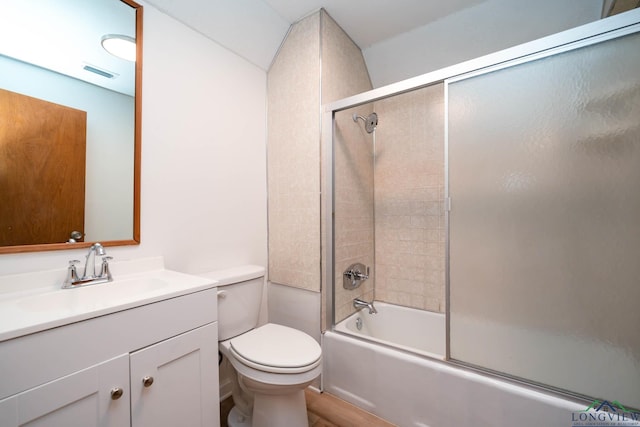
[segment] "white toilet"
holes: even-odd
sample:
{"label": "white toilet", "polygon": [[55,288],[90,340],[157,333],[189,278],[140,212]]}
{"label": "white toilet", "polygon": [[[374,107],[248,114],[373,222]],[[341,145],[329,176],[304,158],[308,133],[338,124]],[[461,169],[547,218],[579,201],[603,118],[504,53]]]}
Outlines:
{"label": "white toilet", "polygon": [[281,325],[268,323],[257,328],[263,289],[265,268],[257,266],[244,266],[225,270],[215,271],[201,275],[218,281],[218,320],[219,350],[234,369],[232,392],[235,405],[227,419],[230,427],[242,426],[265,427],[284,426],[289,427],[308,426],[304,390],[321,372],[321,348],[314,338],[301,331]]}

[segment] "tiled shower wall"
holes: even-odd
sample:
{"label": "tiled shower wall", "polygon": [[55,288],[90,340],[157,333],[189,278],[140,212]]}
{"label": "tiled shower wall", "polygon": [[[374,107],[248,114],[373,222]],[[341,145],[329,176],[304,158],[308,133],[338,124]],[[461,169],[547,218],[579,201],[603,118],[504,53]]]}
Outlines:
{"label": "tiled shower wall", "polygon": [[320,220],[319,201],[320,176],[319,149],[320,124],[318,119],[320,102],[320,57],[319,53],[320,37],[320,20],[317,14],[296,23],[291,29],[268,73],[268,146],[268,177],[269,279],[280,284],[290,285],[310,290],[319,290],[320,235],[318,229]]}
{"label": "tiled shower wall", "polygon": [[[443,119],[443,87],[438,85],[336,113],[335,171],[336,225],[335,233],[335,305],[337,321],[353,313],[352,300],[357,297],[369,300],[375,299],[403,305],[436,311],[444,310]],[[368,73],[360,50],[329,15],[322,10],[293,25],[268,74],[268,180],[269,204],[269,282],[320,292],[322,280],[321,254],[328,243],[321,240],[320,226],[324,227],[321,197],[326,191],[321,165],[320,129],[321,105],[372,89]],[[342,288],[342,272],[355,261],[371,266],[371,277],[358,290],[348,291]],[[376,132],[376,157],[374,186],[373,135],[366,133],[362,121],[353,122],[353,112],[365,117],[373,111],[378,113],[380,122]],[[376,248],[374,262],[374,231]]]}
{"label": "tiled shower wall", "polygon": [[[440,84],[377,101],[372,105],[365,105],[336,113],[334,143],[335,255],[335,317],[337,322],[354,312],[352,300],[356,297],[387,302],[420,309],[443,312],[445,308],[444,124],[444,87]],[[351,263],[360,262],[372,267],[370,277],[357,290],[347,291],[342,288],[342,273]],[[378,114],[379,123],[374,135],[366,133],[362,121],[354,122],[351,116],[356,113],[365,117],[373,111]]]}
{"label": "tiled shower wall", "polygon": [[375,268],[371,268],[369,279],[361,283],[359,288],[352,290],[343,289],[343,273],[351,264],[359,262],[371,267],[374,267],[374,210],[373,135],[367,133],[361,120],[354,122],[351,116],[355,113],[367,117],[373,110],[372,106],[365,105],[356,108],[339,112],[335,116],[334,147],[334,204],[335,208],[334,229],[335,291],[334,289],[335,312],[336,322],[355,312],[352,301],[357,297],[370,301],[374,299]]}
{"label": "tiled shower wall", "polygon": [[325,179],[321,175],[321,109],[324,104],[372,89],[361,50],[323,9],[293,25],[268,73],[268,144],[269,281],[317,292],[321,290],[321,251],[327,243],[321,241],[321,196],[324,192]]}
{"label": "tiled shower wall", "polygon": [[[331,17],[323,12],[322,17],[322,100],[324,104],[373,89],[361,51]],[[373,292],[373,281],[355,291],[348,291],[342,288],[341,267],[351,259],[370,264],[373,259],[373,235],[366,230],[371,230],[372,218],[371,212],[372,194],[371,187],[369,187],[370,194],[360,193],[352,199],[348,196],[337,199],[337,203],[342,203],[346,209],[345,213],[350,216],[351,229],[343,233],[336,230],[335,250],[334,254],[336,265],[336,283],[334,296],[336,311],[353,312],[351,301],[356,297],[368,298]],[[363,135],[367,135],[361,127],[356,126],[351,117],[353,111],[341,112],[341,118],[336,123],[335,132],[339,135],[342,130],[349,133],[361,144],[354,144],[350,147],[359,153],[352,153],[359,164],[358,171],[372,178],[371,158],[366,155],[370,144]],[[363,106],[356,109],[362,114],[371,111],[372,107]],[[332,281],[323,276],[323,287],[330,286]],[[367,222],[367,229],[361,232],[360,222]],[[323,177],[323,196],[326,192],[327,179]],[[323,240],[322,244],[325,249],[328,242]],[[327,205],[323,197],[322,207]],[[327,225],[323,221],[322,230]],[[322,314],[326,315],[326,310],[322,310]],[[328,260],[323,256],[323,263]],[[322,215],[324,221],[327,215]],[[322,271],[326,271],[324,264]]]}
{"label": "tiled shower wall", "polygon": [[444,91],[442,83],[375,102],[375,109],[379,117],[379,124],[376,130],[375,141],[375,294],[376,300],[432,311],[444,312],[445,308],[445,252],[444,169]]}

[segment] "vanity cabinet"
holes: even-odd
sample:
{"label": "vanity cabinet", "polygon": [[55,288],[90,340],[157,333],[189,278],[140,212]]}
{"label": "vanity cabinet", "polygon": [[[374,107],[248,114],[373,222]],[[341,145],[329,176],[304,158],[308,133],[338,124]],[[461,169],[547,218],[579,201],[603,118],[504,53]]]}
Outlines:
{"label": "vanity cabinet", "polygon": [[219,402],[217,350],[217,298],[215,288],[188,294],[0,342],[0,427],[24,426],[105,427],[219,426]]}
{"label": "vanity cabinet", "polygon": [[130,355],[131,385],[131,427],[174,426],[215,426],[219,421],[219,410],[211,411],[211,405],[218,406],[217,328],[216,324],[211,324],[135,352]]}
{"label": "vanity cabinet", "polygon": [[[0,425],[4,427],[15,427],[24,425],[49,427],[54,426],[77,427],[121,427],[129,424],[129,401],[124,397],[129,395],[129,355],[127,354],[39,386],[0,401]],[[119,389],[123,394],[116,400],[112,400],[112,394],[116,397]]]}

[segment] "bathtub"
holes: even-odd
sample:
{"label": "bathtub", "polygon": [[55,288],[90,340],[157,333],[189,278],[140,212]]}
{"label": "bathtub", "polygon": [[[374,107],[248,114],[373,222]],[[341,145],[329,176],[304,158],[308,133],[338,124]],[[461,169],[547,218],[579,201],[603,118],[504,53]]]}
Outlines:
{"label": "bathtub", "polygon": [[[469,370],[441,360],[444,353],[444,315],[436,316],[430,326],[424,327],[418,317],[411,319],[409,315],[423,316],[420,310],[404,309],[376,301],[377,316],[363,310],[339,323],[334,330],[323,334],[323,365],[322,386],[323,390],[381,417],[399,426],[434,427],[462,426],[497,427],[517,425],[521,427],[572,426],[573,412],[583,411],[587,405],[582,402],[573,401],[538,389]],[[432,331],[435,337],[424,339],[424,330]],[[358,316],[363,320],[362,329],[356,327]],[[421,331],[415,337],[414,331]]]}
{"label": "bathtub", "polygon": [[360,310],[335,326],[335,330],[339,332],[370,340],[385,345],[393,346],[403,350],[415,352],[432,358],[444,359],[446,342],[445,326],[445,314],[415,309],[376,301],[373,306],[377,309],[377,314],[371,314],[365,309]]}

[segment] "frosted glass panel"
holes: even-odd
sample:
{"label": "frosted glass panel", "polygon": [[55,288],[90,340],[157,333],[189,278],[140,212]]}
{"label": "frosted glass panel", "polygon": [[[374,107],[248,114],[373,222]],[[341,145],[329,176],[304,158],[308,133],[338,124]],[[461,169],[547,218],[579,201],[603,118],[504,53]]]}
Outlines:
{"label": "frosted glass panel", "polygon": [[619,401],[634,408],[640,407],[640,35],[624,37],[449,84],[449,185],[452,207],[450,214],[450,352],[453,359],[588,396]]}

